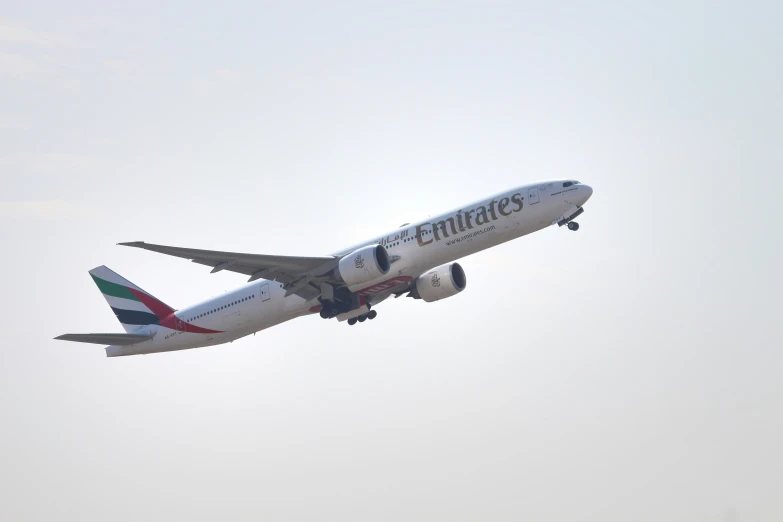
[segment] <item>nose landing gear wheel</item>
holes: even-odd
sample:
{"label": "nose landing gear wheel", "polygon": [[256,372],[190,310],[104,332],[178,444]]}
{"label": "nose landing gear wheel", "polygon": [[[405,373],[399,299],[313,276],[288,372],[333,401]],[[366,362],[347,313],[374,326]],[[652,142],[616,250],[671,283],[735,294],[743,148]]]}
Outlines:
{"label": "nose landing gear wheel", "polygon": [[572,231],[577,231],[579,228],[579,224],[576,222],[572,221],[567,224],[568,229]]}

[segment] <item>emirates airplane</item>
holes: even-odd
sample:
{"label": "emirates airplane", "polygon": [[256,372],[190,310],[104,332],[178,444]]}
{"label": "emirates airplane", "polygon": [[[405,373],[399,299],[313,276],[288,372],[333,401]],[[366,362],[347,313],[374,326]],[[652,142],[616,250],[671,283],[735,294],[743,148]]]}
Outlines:
{"label": "emirates airplane", "polygon": [[580,226],[573,220],[584,211],[583,206],[593,193],[592,188],[574,180],[557,180],[525,185],[469,204],[427,220],[412,223],[329,256],[296,257],[213,251],[134,242],[119,244],[174,256],[212,267],[212,273],[227,270],[250,276],[248,283],[233,291],[177,311],[103,265],[92,270],[90,274],[127,333],[64,334],[55,339],[107,345],[106,354],[110,357],[175,351],[226,343],[301,316],[318,313],[325,319],[335,318],[351,325],[377,317],[375,307],[390,296],[408,296],[428,303],[456,295],[466,288],[466,274],[455,260],[556,224],[576,232]]}

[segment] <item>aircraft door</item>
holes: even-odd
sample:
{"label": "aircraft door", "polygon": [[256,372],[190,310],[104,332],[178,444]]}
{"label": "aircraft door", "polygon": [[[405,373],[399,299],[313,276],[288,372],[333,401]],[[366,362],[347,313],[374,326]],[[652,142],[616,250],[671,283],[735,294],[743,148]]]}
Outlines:
{"label": "aircraft door", "polygon": [[267,301],[271,298],[269,283],[263,283],[260,287],[260,294],[261,300],[262,302]]}
{"label": "aircraft door", "polygon": [[538,187],[532,187],[529,189],[528,198],[528,204],[532,205],[537,203],[540,201],[539,196],[539,191]]}

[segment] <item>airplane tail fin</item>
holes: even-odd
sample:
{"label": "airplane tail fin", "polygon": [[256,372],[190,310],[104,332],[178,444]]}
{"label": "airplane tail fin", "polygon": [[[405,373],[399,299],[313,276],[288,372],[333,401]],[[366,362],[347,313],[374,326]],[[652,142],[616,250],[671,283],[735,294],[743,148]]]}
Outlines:
{"label": "airplane tail fin", "polygon": [[130,333],[137,330],[142,326],[156,324],[175,311],[172,308],[114,272],[105,266],[100,266],[89,271],[91,276],[126,332]]}

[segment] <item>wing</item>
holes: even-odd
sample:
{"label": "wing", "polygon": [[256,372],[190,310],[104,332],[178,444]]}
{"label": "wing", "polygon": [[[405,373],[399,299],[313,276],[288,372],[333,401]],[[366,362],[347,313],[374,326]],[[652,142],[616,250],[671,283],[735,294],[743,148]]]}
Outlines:
{"label": "wing", "polygon": [[152,339],[152,335],[129,334],[123,333],[91,333],[87,334],[63,334],[54,339],[97,344],[122,346],[136,344]]}
{"label": "wing", "polygon": [[317,283],[320,278],[328,273],[336,266],[338,259],[330,256],[318,257],[280,256],[214,251],[158,245],[137,241],[138,242],[119,243],[119,245],[139,248],[191,260],[196,263],[213,267],[212,273],[224,270],[240,273],[250,276],[249,281],[263,278],[282,282],[287,290],[287,295],[294,294],[309,300],[320,296],[320,288]]}

